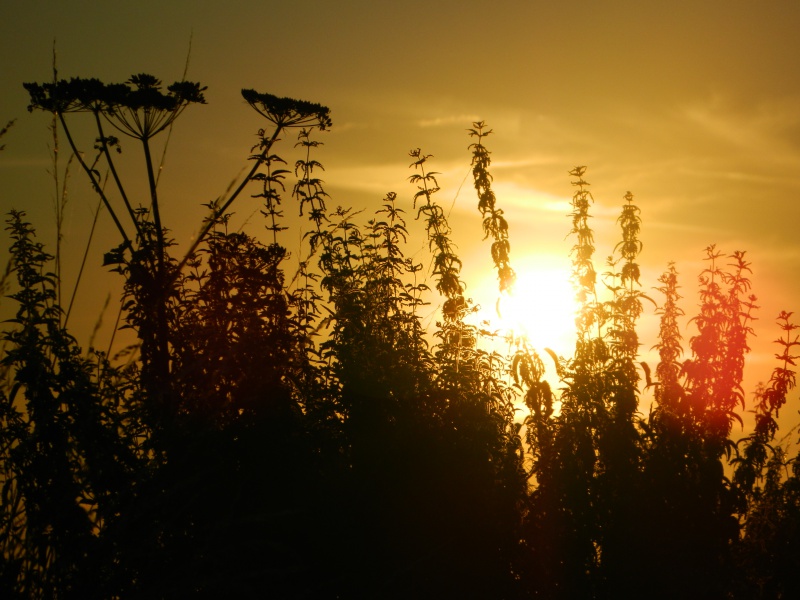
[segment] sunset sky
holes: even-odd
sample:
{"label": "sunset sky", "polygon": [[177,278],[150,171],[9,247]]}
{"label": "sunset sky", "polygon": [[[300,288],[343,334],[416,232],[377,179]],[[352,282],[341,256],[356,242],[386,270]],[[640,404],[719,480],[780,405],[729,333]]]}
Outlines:
{"label": "sunset sky", "polygon": [[[480,246],[481,228],[470,177],[467,127],[481,118],[495,131],[485,142],[492,152],[495,192],[511,223],[512,264],[521,272],[526,264],[563,266],[568,263],[569,199],[573,192],[567,172],[576,165],[589,165],[586,178],[593,186],[598,272],[619,238],[614,221],[628,189],[642,210],[643,288],[649,293],[670,260],[675,261],[684,287],[683,309],[691,316],[697,303],[696,284],[705,247],[715,242],[722,251],[746,250],[753,265],[754,292],[759,298],[757,357],[765,356],[778,332],[773,323],[779,309],[800,311],[800,5],[793,1],[547,2],[404,1],[252,1],[200,2],[184,0],[121,2],[6,0],[0,22],[0,126],[16,117],[0,157],[0,209],[25,208],[48,244],[52,239],[52,181],[49,176],[47,116],[29,112],[22,82],[51,80],[54,38],[60,77],[97,77],[107,82],[125,81],[133,73],[150,72],[168,83],[181,79],[191,38],[188,79],[207,85],[207,105],[191,107],[178,121],[171,139],[161,183],[166,223],[181,241],[196,230],[204,213],[201,205],[220,195],[243,168],[261,122],[238,94],[242,87],[324,103],[332,109],[333,125],[320,155],[331,206],[374,207],[388,191],[395,191],[412,217],[408,150],[419,147],[433,156],[430,167],[442,173],[439,203],[451,208],[456,240],[471,277],[491,279],[488,242]],[[65,232],[80,239],[97,201],[76,171]],[[115,242],[106,216],[107,241],[97,243],[95,261]],[[234,207],[240,224],[258,208],[254,202]],[[772,363],[753,362],[759,380],[768,376]],[[98,275],[98,303],[113,285]],[[87,297],[87,311],[95,321],[100,308]],[[297,239],[290,237],[283,242],[293,251]],[[291,139],[281,147],[291,156]]]}

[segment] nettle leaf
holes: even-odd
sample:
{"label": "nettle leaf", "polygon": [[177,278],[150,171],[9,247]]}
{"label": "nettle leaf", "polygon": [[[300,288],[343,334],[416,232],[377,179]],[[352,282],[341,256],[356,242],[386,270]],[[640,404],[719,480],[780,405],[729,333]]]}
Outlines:
{"label": "nettle leaf", "polygon": [[122,243],[117,247],[105,253],[104,254],[103,262],[103,266],[123,264],[125,262],[124,253],[128,247],[128,243]]}

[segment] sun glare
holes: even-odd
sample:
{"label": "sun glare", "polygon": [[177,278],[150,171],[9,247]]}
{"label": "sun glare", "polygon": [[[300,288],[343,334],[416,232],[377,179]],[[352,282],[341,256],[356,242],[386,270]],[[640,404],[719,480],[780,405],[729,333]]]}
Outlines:
{"label": "sun glare", "polygon": [[515,336],[525,336],[530,346],[538,350],[547,347],[562,355],[571,353],[575,338],[575,317],[577,309],[574,290],[569,280],[569,272],[561,269],[540,269],[525,270],[517,273],[517,279],[512,295],[501,295],[497,306],[500,323],[504,330],[512,331]]}

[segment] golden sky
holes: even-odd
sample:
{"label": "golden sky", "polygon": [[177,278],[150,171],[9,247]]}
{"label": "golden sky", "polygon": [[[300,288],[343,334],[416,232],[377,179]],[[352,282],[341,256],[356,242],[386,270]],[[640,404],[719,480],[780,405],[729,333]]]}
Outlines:
{"label": "golden sky", "polygon": [[[418,147],[433,155],[431,167],[442,173],[440,203],[450,206],[462,257],[473,267],[480,256],[489,270],[488,243],[479,248],[480,222],[470,178],[459,191],[469,166],[467,127],[483,118],[495,132],[485,141],[494,157],[495,192],[511,223],[512,262],[566,259],[570,186],[567,170],[585,164],[595,198],[598,270],[618,239],[614,221],[628,189],[642,209],[643,287],[649,292],[671,259],[682,275],[685,311],[691,315],[697,302],[695,284],[705,246],[715,242],[723,251],[747,250],[754,267],[754,288],[761,305],[757,351],[764,357],[778,332],[771,324],[780,309],[800,311],[800,2],[784,0],[752,1],[577,2],[373,1],[170,0],[104,1],[5,0],[0,21],[0,122],[17,119],[0,157],[0,209],[26,208],[48,242],[52,237],[52,182],[49,177],[47,117],[28,113],[22,82],[50,80],[54,38],[60,77],[97,77],[105,81],[123,81],[136,72],[150,72],[168,83],[181,78],[191,37],[192,45],[188,79],[207,84],[207,106],[191,107],[175,126],[161,184],[166,222],[180,239],[196,230],[204,213],[200,205],[215,198],[242,169],[260,123],[238,94],[242,86],[330,105],[334,124],[321,155],[332,206],[368,206],[394,190],[409,209],[414,190],[407,182],[410,149]],[[97,201],[76,175],[70,201],[66,234],[82,233]],[[241,223],[258,207],[244,204],[234,208]],[[107,220],[108,242],[98,241],[97,258],[115,242]],[[86,312],[95,320],[100,308],[85,297]]]}

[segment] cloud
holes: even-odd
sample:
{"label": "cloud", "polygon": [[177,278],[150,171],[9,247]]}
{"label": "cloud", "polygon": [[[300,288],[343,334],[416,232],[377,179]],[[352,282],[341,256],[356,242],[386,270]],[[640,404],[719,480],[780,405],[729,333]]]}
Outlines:
{"label": "cloud", "polygon": [[481,120],[479,116],[473,114],[469,115],[463,115],[440,117],[429,119],[418,120],[417,125],[424,128],[449,126],[454,125],[464,126],[466,124],[468,125]]}

